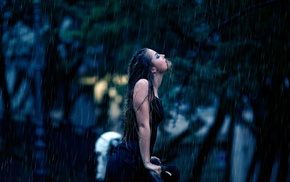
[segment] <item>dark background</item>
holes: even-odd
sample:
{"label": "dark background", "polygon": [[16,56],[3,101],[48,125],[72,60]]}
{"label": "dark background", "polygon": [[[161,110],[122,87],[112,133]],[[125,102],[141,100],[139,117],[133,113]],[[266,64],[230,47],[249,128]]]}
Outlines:
{"label": "dark background", "polygon": [[0,181],[94,181],[96,162],[94,147],[96,139],[105,131],[116,131],[122,133],[122,119],[123,97],[126,90],[126,74],[128,62],[135,51],[143,47],[148,47],[165,54],[173,64],[173,70],[165,77],[159,94],[167,111],[167,116],[164,124],[160,126],[159,144],[154,151],[157,155],[178,166],[182,172],[181,181],[289,181],[289,112],[290,104],[289,79],[290,29],[289,0],[268,0],[221,1],[201,0],[190,1],[184,0],[136,1],[114,0],[101,1],[79,0],[20,0],[1,0],[1,22],[0,99],[0,125],[1,129],[0,142]]}

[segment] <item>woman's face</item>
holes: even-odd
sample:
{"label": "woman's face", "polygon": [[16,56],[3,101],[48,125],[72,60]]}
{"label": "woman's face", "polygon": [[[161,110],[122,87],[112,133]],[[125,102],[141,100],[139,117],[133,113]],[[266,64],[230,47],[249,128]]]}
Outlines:
{"label": "woman's face", "polygon": [[155,68],[156,68],[156,72],[162,73],[167,72],[165,71],[171,68],[171,62],[166,59],[164,54],[160,54],[155,51],[151,49],[148,49],[147,53],[152,57],[152,62]]}

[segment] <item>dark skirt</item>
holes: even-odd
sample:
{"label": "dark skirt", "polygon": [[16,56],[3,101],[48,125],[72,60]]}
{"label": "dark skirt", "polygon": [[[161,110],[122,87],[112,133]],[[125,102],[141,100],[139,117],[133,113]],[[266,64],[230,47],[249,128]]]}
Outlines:
{"label": "dark skirt", "polygon": [[149,172],[148,170],[144,168],[144,166],[139,163],[132,167],[132,163],[129,163],[124,160],[124,156],[119,153],[114,153],[110,158],[107,164],[105,179],[105,182],[142,182],[146,182],[151,181],[147,178],[149,177]]}
{"label": "dark skirt", "polygon": [[[177,182],[181,176],[177,167],[172,165],[163,165],[159,164],[155,161],[150,161],[153,163],[157,165],[161,165],[162,166],[162,170],[161,177],[158,176],[154,171],[150,171],[146,169],[142,163],[137,163],[130,161],[131,162],[126,162],[126,155],[119,155],[123,153],[121,152],[112,155],[109,160],[107,165],[105,178],[104,182],[164,182]],[[135,166],[131,165],[135,163]]]}

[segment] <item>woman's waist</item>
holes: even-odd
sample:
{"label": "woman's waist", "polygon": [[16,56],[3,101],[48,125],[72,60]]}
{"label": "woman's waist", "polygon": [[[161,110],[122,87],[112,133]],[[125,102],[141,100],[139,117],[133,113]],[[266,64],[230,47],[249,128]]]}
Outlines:
{"label": "woman's waist", "polygon": [[123,141],[119,144],[117,145],[116,150],[131,152],[137,152],[141,151],[139,149],[139,144],[138,140],[130,140],[128,141]]}
{"label": "woman's waist", "polygon": [[119,158],[129,164],[130,166],[135,167],[142,161],[141,158],[140,149],[139,151],[138,141],[129,141],[125,143],[125,142],[120,143],[114,150],[113,155],[115,155],[119,156]]}

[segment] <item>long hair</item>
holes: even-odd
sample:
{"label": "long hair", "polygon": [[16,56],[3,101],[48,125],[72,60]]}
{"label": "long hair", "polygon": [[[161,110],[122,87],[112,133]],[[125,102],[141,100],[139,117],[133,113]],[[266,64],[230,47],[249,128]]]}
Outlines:
{"label": "long hair", "polygon": [[[147,52],[148,48],[143,48],[135,53],[132,58],[129,64],[128,71],[128,78],[127,93],[125,103],[125,114],[124,129],[123,140],[127,141],[133,139],[138,138],[138,129],[135,112],[133,106],[133,97],[134,87],[137,81],[141,79],[145,79],[148,80],[149,86],[147,99],[152,98],[153,98],[154,94],[153,87],[153,79],[152,66],[153,68],[152,58]],[[151,123],[151,116],[150,118],[150,125]]]}

